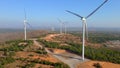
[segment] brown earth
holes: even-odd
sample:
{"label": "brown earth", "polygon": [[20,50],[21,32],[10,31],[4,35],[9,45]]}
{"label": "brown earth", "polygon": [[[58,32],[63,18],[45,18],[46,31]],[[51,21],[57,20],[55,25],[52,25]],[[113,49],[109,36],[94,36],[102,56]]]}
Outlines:
{"label": "brown earth", "polygon": [[95,63],[99,63],[102,67],[103,68],[120,68],[120,64],[116,64],[108,62],[95,61],[89,61],[82,63],[78,64],[77,68],[96,68],[93,66]]}
{"label": "brown earth", "polygon": [[61,34],[63,35],[56,36],[52,39],[59,41],[60,41],[64,43],[65,42],[69,42],[67,43],[71,42],[76,43],[81,43],[81,41],[80,37],[75,36],[70,34]]}
{"label": "brown earth", "polygon": [[45,37],[43,38],[47,41],[53,41],[54,39],[53,38],[60,35],[61,34],[52,34],[48,35]]}
{"label": "brown earth", "polygon": [[[16,52],[16,54],[15,58],[19,58],[17,57],[22,58],[26,58],[37,59],[44,60],[56,63],[56,62],[60,62],[60,61],[49,54],[45,55],[40,55],[36,53],[32,52],[24,52],[20,51],[22,52]],[[34,56],[29,56],[32,55]]]}
{"label": "brown earth", "polygon": [[66,50],[61,49],[57,49],[49,48],[50,51],[56,54],[65,53],[66,53]]}

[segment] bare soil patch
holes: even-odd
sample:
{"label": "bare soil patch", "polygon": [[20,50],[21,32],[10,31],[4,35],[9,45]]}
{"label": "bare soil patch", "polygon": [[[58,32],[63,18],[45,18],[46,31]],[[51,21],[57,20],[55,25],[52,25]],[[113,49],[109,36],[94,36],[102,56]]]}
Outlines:
{"label": "bare soil patch", "polygon": [[47,41],[54,41],[54,39],[53,38],[60,35],[61,34],[52,34],[48,35],[45,37],[43,38]]}
{"label": "bare soil patch", "polygon": [[[26,58],[37,59],[44,60],[56,63],[56,62],[60,62],[60,61],[49,54],[45,55],[40,55],[36,53],[32,52],[17,52],[15,57],[18,58],[18,57],[21,58]],[[31,55],[33,56],[30,56]]]}
{"label": "bare soil patch", "polygon": [[56,54],[65,53],[66,53],[66,50],[61,49],[57,49],[49,48],[50,51]]}

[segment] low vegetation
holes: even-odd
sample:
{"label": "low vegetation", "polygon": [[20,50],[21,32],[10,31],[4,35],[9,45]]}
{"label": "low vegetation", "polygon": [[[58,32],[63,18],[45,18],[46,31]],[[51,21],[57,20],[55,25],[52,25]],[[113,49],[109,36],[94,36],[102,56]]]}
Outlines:
{"label": "low vegetation", "polygon": [[[69,66],[61,62],[56,62],[55,64],[54,62],[46,61],[46,60],[39,60],[39,59],[34,59],[34,60],[33,59],[28,59],[28,58],[18,58],[17,60],[23,61],[22,62],[26,62],[27,64],[24,65],[24,66],[21,66],[22,68],[30,68],[30,67],[34,67],[35,66],[35,64],[44,64],[44,65],[50,65],[50,66],[53,66],[54,68],[69,68]],[[29,63],[29,64],[28,63]]]}
{"label": "low vegetation", "polygon": [[55,63],[43,60],[39,60],[37,59],[35,60],[30,60],[29,62],[42,64],[46,65],[50,65],[55,67],[56,68],[69,68],[69,66],[61,62],[59,62]]}
{"label": "low vegetation", "polygon": [[[89,42],[92,43],[105,43],[106,41],[119,40],[120,40],[120,32],[107,32],[101,31],[103,32],[89,32]],[[81,37],[82,40],[82,33],[76,32],[71,32],[72,35],[73,33],[73,35]]]}
{"label": "low vegetation", "polygon": [[[6,42],[5,43],[4,45],[8,45],[4,47],[0,47],[0,53],[1,51],[0,58],[0,68],[4,68],[9,67],[6,65],[11,65],[11,63],[14,67],[23,68],[33,68],[37,65],[36,64],[48,65],[51,66],[55,68],[69,68],[69,66],[61,62],[52,62],[42,59],[42,60],[39,58],[34,58],[35,56],[39,56],[37,57],[42,56],[40,57],[44,56],[48,56],[46,50],[45,52],[45,48],[42,48],[42,49],[38,47],[35,45],[33,45],[33,41],[29,40],[25,41],[21,40],[16,40],[12,41],[8,41]],[[21,54],[20,54],[21,56],[23,51],[23,53],[26,52],[24,53],[28,52],[30,54],[23,56],[18,57],[20,56],[17,55],[18,56],[14,55],[18,53],[21,52]],[[15,66],[13,65],[14,63],[15,65]],[[54,45],[56,45],[55,43]],[[17,65],[16,63],[17,61]],[[40,67],[42,67],[41,65]],[[19,63],[21,64],[18,64]]]}
{"label": "low vegetation", "polygon": [[34,51],[39,54],[44,54],[44,55],[48,53],[46,51],[42,49],[43,50],[40,50]]}
{"label": "low vegetation", "polygon": [[18,67],[23,68],[33,68],[35,65],[35,63],[26,63],[26,64],[22,66],[18,66]]}
{"label": "low vegetation", "polygon": [[[13,41],[8,41],[5,43],[10,45],[8,46],[10,47],[0,48],[0,51],[21,51],[26,47],[29,45],[29,46],[33,44],[33,42],[29,40],[24,41],[22,40],[15,40]],[[22,43],[24,44],[19,44]]]}
{"label": "low vegetation", "polygon": [[[8,46],[6,47],[2,47],[1,46],[0,51],[4,53],[2,55],[1,53],[0,60],[0,68],[4,68],[4,65],[15,62],[15,59],[12,57],[15,56],[15,52],[19,51],[23,51],[24,48],[33,44],[33,42],[29,40],[25,41],[21,40],[15,40],[13,41],[8,41],[4,43],[6,44],[3,44]],[[19,44],[21,43],[26,43],[24,44]]]}
{"label": "low vegetation", "polygon": [[3,68],[4,66],[4,65],[14,62],[16,60],[14,58],[7,56],[8,57],[4,57],[0,58],[0,68]]}

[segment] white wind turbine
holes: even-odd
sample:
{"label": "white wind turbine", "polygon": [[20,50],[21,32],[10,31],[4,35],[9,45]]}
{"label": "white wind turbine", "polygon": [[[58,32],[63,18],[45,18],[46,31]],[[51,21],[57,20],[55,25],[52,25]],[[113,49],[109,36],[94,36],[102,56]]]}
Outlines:
{"label": "white wind turbine", "polygon": [[24,40],[27,40],[27,33],[26,35],[27,30],[27,26],[28,24],[31,28],[31,26],[27,21],[26,12],[24,8]]}
{"label": "white wind turbine", "polygon": [[63,27],[64,29],[64,34],[68,33],[67,32],[66,22],[62,22],[59,18],[58,21],[60,22],[61,26],[60,30],[60,34],[63,34]]}
{"label": "white wind turbine", "polygon": [[52,26],[51,29],[52,32],[56,31],[55,30],[54,26]]}
{"label": "white wind turbine", "polygon": [[64,30],[65,34],[67,34],[67,28],[66,23],[68,22],[63,22]]}
{"label": "white wind turbine", "polygon": [[[83,30],[83,36],[82,40],[83,38],[82,43],[82,60],[84,60],[84,52],[85,40],[85,34],[87,36],[87,41],[88,39],[88,33],[86,20],[88,18],[92,15],[101,7],[109,0],[106,0],[98,7],[91,13],[87,16],[85,17],[80,16],[80,15],[67,10],[66,9],[67,12],[72,14],[80,18],[81,18],[82,22],[83,26],[82,24],[83,28],[82,26]],[[85,33],[85,32],[86,32],[87,33]]]}
{"label": "white wind turbine", "polygon": [[59,18],[58,20],[61,25],[60,28],[60,34],[63,34],[63,23]]}
{"label": "white wind turbine", "polygon": [[65,34],[67,34],[67,27],[65,23],[64,22]]}

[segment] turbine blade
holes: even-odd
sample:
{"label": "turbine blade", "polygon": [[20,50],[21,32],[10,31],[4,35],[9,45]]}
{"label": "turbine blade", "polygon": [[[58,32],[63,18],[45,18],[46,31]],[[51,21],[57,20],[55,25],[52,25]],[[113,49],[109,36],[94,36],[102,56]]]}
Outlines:
{"label": "turbine blade", "polygon": [[70,13],[78,17],[83,18],[83,17],[78,14],[75,13],[70,11],[66,10],[66,12]]}
{"label": "turbine blade", "polygon": [[58,21],[61,23],[62,22],[58,17]]}
{"label": "turbine blade", "polygon": [[31,29],[32,27],[27,21],[26,23]]}
{"label": "turbine blade", "polygon": [[24,7],[24,13],[25,17],[24,15],[26,21],[26,11]]}
{"label": "turbine blade", "polygon": [[99,9],[109,0],[105,0],[100,6],[96,8],[93,12],[89,14],[86,18],[88,18],[92,15]]}
{"label": "turbine blade", "polygon": [[88,40],[89,40],[88,37],[88,31],[87,24],[86,22],[85,26],[86,38]]}

